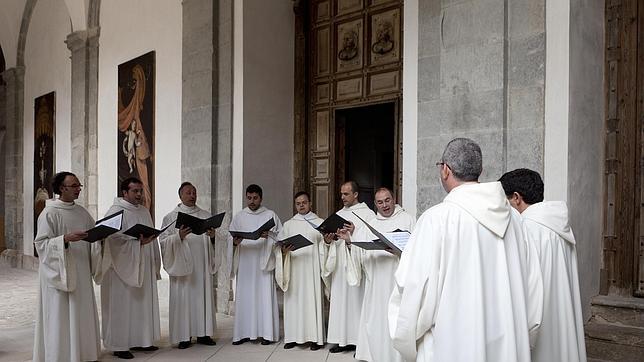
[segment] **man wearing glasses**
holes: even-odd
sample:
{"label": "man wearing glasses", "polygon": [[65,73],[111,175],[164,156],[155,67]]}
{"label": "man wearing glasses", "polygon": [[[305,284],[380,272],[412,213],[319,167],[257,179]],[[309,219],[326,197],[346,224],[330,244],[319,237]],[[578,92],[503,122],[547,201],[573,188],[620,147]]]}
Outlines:
{"label": "man wearing glasses", "polygon": [[481,148],[471,139],[457,138],[448,143],[438,164],[441,184],[448,193],[443,202],[425,211],[419,219],[401,258],[395,277],[395,284],[389,306],[389,324],[394,346],[406,361],[530,361],[529,329],[536,329],[540,322],[540,313],[532,313],[528,304],[530,299],[542,295],[541,275],[530,273],[534,255],[525,242],[520,217],[510,207],[500,182],[478,183],[483,168]]}
{"label": "man wearing glasses", "polygon": [[94,220],[83,207],[75,203],[80,194],[82,185],[74,174],[67,172],[60,172],[53,177],[52,188],[58,199],[46,201],[46,205],[37,222],[37,233],[34,243],[39,255],[39,276],[40,284],[38,304],[38,314],[35,331],[33,357],[33,361],[70,361],[74,360],[91,361],[99,359],[100,349],[98,319],[91,275],[91,252],[89,243],[80,241],[89,235],[84,231],[94,227]]}

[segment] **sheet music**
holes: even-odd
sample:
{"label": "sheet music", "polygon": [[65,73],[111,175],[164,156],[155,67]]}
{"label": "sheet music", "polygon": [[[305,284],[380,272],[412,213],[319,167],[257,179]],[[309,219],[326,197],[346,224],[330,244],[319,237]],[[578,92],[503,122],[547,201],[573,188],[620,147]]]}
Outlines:
{"label": "sheet music", "polygon": [[100,221],[96,223],[96,226],[101,226],[101,225],[110,227],[114,229],[120,230],[121,229],[123,213],[121,212],[114,216],[102,220],[98,220]]}
{"label": "sheet music", "polygon": [[411,234],[409,232],[405,231],[400,231],[402,232],[393,232],[383,233],[383,234],[386,238],[397,246],[401,251],[404,250],[407,243],[409,239]]}

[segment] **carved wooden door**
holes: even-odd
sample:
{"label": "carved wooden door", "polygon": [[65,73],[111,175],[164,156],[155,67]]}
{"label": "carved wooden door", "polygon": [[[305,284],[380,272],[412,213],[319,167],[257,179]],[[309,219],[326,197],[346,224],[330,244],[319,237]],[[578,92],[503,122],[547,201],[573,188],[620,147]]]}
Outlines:
{"label": "carved wooden door", "polygon": [[[336,129],[334,114],[335,109],[389,101],[400,101],[402,94],[401,82],[402,68],[402,0],[311,0],[306,3],[308,26],[305,30],[309,43],[299,52],[309,50],[307,84],[306,128],[307,138],[307,160],[296,159],[295,163],[308,164],[308,184],[317,213],[324,218],[334,211],[334,200],[337,196],[336,164],[338,157],[336,150]],[[396,154],[400,156],[400,149],[396,148]],[[397,142],[397,148],[402,142]]]}
{"label": "carved wooden door", "polygon": [[604,217],[603,262],[601,273],[601,294],[644,297],[644,231],[642,213],[644,209],[644,165],[642,136],[644,115],[644,4],[636,0],[615,0],[606,2],[606,85],[607,89],[606,106],[605,177],[604,182],[605,194]]}

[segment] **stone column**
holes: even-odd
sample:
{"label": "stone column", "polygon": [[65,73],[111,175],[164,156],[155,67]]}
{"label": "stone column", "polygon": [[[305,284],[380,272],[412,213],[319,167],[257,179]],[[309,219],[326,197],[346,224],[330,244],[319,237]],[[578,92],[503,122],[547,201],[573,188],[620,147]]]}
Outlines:
{"label": "stone column", "polygon": [[67,36],[66,43],[71,52],[71,75],[72,79],[71,90],[71,145],[72,155],[71,172],[74,172],[85,187],[78,200],[90,213],[93,217],[97,219],[98,199],[97,155],[97,117],[98,73],[98,41],[100,32],[98,26],[87,30],[73,32]]}
{"label": "stone column", "polygon": [[198,189],[200,204],[209,208],[212,213],[227,212],[224,222],[218,230],[216,246],[216,252],[224,256],[224,261],[218,273],[216,291],[218,312],[229,313],[231,296],[230,266],[232,261],[228,258],[227,232],[232,208],[232,104],[233,4],[230,0],[214,2],[210,0],[183,0],[183,9],[182,76],[183,80],[182,97],[182,155],[181,163],[183,180],[192,182]]}
{"label": "stone column", "polygon": [[[6,116],[4,112],[6,101],[5,93],[6,91],[4,82],[0,75],[0,154],[6,154],[5,146],[6,128]],[[5,197],[5,193],[4,186],[0,187],[0,253],[6,248],[4,231]],[[6,162],[5,157],[0,157],[0,170],[6,170],[5,169],[5,164]],[[3,185],[5,177],[4,171],[0,172],[0,185]]]}
{"label": "stone column", "polygon": [[5,213],[4,217],[5,233],[5,241],[7,249],[13,249],[20,255],[23,251],[23,149],[24,109],[24,67],[16,67],[5,70],[1,75],[5,82],[5,98],[4,117],[6,124],[4,156],[4,201]]}

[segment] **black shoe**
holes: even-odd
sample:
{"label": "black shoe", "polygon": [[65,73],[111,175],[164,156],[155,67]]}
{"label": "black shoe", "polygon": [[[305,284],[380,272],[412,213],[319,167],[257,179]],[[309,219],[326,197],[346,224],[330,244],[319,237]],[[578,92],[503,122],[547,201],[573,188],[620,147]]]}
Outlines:
{"label": "black shoe", "polygon": [[133,359],[134,357],[132,353],[128,351],[115,351],[114,350],[113,355],[121,359]]}
{"label": "black shoe", "polygon": [[204,336],[202,337],[197,337],[197,343],[211,346],[216,345],[216,342],[209,336]]}
{"label": "black shoe", "polygon": [[273,343],[272,341],[267,340],[263,338],[262,339],[260,343],[262,345],[269,345]]}
{"label": "black shoe", "polygon": [[185,349],[190,347],[191,345],[191,341],[183,341],[178,343],[178,349]]}
{"label": "black shoe", "polygon": [[130,350],[137,351],[143,351],[147,352],[154,351],[158,350],[159,348],[155,346],[149,346],[147,347],[134,347],[130,348]]}
{"label": "black shoe", "polygon": [[344,348],[344,351],[354,351],[356,350],[356,346],[354,345],[348,345],[342,348]]}
{"label": "black shoe", "polygon": [[297,344],[296,342],[290,342],[285,344],[284,345],[284,349],[290,349],[294,348]]}
{"label": "black shoe", "polygon": [[342,352],[344,351],[344,347],[340,347],[340,346],[336,344],[331,348],[330,348],[329,352],[332,353],[337,353]]}
{"label": "black shoe", "polygon": [[310,350],[314,351],[324,348],[324,345],[319,345],[314,342],[311,342],[310,346]]}
{"label": "black shoe", "polygon": [[232,344],[235,345],[240,345],[242,344],[250,341],[250,338],[245,338],[241,339],[237,341],[233,341]]}

